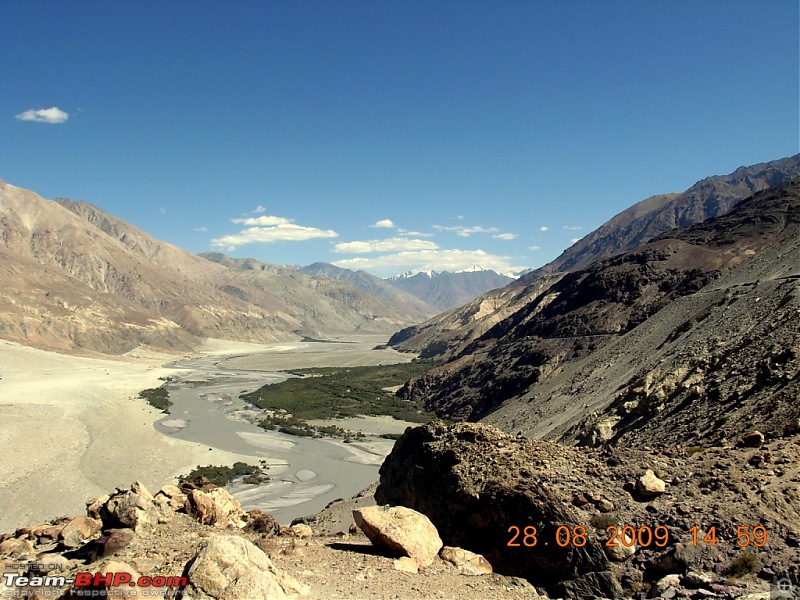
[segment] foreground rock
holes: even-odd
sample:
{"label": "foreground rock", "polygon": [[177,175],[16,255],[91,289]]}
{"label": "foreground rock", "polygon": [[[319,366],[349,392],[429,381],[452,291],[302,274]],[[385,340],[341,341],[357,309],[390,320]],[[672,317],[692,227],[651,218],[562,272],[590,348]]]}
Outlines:
{"label": "foreground rock", "polygon": [[308,594],[309,587],[300,583],[288,574],[274,566],[272,562],[261,550],[245,539],[234,536],[217,536],[204,541],[188,572],[189,582],[187,588],[188,596],[199,599],[238,600],[245,598],[263,598],[276,599],[287,598],[291,594]]}
{"label": "foreground rock", "polygon": [[489,574],[493,572],[491,564],[482,556],[464,549],[445,546],[440,552],[440,557],[445,561],[455,566],[461,571],[467,574],[474,575],[480,575]]}
{"label": "foreground rock", "polygon": [[187,511],[198,519],[201,523],[222,528],[231,527],[241,527],[245,525],[244,512],[239,502],[234,498],[223,488],[216,488],[206,492],[199,490],[193,490],[188,494]]}
{"label": "foreground rock", "polygon": [[[523,577],[534,584],[544,586],[551,595],[574,597],[619,597],[622,592],[613,575],[598,539],[577,512],[563,503],[539,476],[538,469],[547,470],[546,461],[555,454],[572,451],[550,443],[514,437],[488,426],[466,423],[448,427],[439,422],[406,431],[380,469],[381,482],[375,494],[377,503],[406,506],[427,515],[447,545],[460,547],[482,554],[498,572]],[[568,543],[561,547],[557,542],[580,532],[588,536],[584,545]]]}
{"label": "foreground rock", "polygon": [[403,507],[379,507],[375,506],[354,510],[353,514],[356,524],[376,546],[384,548],[391,552],[412,558],[420,567],[428,567],[434,560],[443,544],[435,527],[426,516],[416,511]]}

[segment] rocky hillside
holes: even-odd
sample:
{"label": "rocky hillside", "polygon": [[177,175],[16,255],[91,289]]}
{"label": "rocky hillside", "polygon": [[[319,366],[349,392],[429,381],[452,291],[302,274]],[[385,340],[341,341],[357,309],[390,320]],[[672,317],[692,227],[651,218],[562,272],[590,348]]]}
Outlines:
{"label": "rocky hillside", "polygon": [[422,300],[440,311],[451,309],[462,305],[489,291],[506,285],[514,279],[491,270],[476,268],[472,270],[457,272],[421,272],[390,277],[386,281],[392,285]]}
{"label": "rocky hillside", "polygon": [[638,248],[662,233],[675,228],[686,227],[726,213],[744,199],[759,191],[775,186],[800,175],[800,154],[790,157],[740,168],[729,174],[708,177],[698,182],[684,192],[653,196],[638,203],[615,216],[606,223],[577,242],[556,259],[540,269],[532,271],[521,278],[521,283],[527,283],[546,273],[572,271],[585,268],[595,261]]}
{"label": "rocky hillside", "polygon": [[260,304],[265,296],[271,299],[278,298],[302,316],[303,322],[308,324],[302,331],[302,335],[321,336],[336,334],[367,333],[382,333],[395,329],[402,323],[416,322],[431,314],[432,310],[413,298],[406,298],[376,293],[347,281],[332,278],[316,277],[300,272],[295,269],[268,264],[252,259],[235,259],[219,253],[205,253],[199,256],[228,268],[228,274],[240,283],[234,288],[226,290],[255,304]]}
{"label": "rocky hillside", "polygon": [[[726,402],[727,429],[739,434],[750,422],[764,421],[745,409],[756,402],[766,407],[757,413],[765,417],[773,399],[797,397],[798,327],[796,262],[792,261],[800,232],[800,179],[755,195],[725,215],[690,228],[675,230],[632,252],[594,263],[589,268],[566,275],[469,345],[450,362],[405,385],[400,394],[424,400],[426,407],[450,418],[476,420],[491,414],[506,403],[498,424],[537,435],[559,435],[601,405],[617,398],[616,409],[633,411],[619,426],[625,428],[642,413],[661,415],[663,429],[675,427],[663,403],[652,398],[671,399],[677,387],[717,383],[710,401],[697,389],[682,397],[674,409],[679,412],[698,398],[713,403]],[[672,383],[661,384],[667,373],[635,376],[635,368],[657,356],[658,363],[697,365],[707,360],[708,381],[699,372],[691,379],[675,374]],[[752,344],[763,339],[765,367],[772,374],[766,379],[736,362],[759,352]],[[586,379],[572,371],[577,365],[592,363],[604,385],[582,387]],[[612,343],[629,367],[615,370],[616,358],[605,363],[598,352]],[[755,285],[759,291],[734,310],[726,311],[736,297]],[[680,432],[694,441],[711,435],[712,430],[684,428]],[[557,404],[547,383],[564,372]],[[656,332],[630,352],[632,335],[651,330]],[[789,402],[777,421],[799,414],[796,401]],[[686,311],[678,300],[693,298],[698,311]],[[764,380],[749,393],[745,390],[751,377]],[[728,342],[737,339],[741,351],[729,354]],[[744,315],[730,326],[720,315]],[[633,410],[640,393],[651,399]],[[754,327],[770,337],[757,338],[749,331]],[[736,394],[723,381],[738,382]],[[691,360],[679,358],[672,353],[695,355]],[[612,396],[598,395],[598,387],[609,392]],[[746,408],[738,412],[734,409],[747,400]],[[690,339],[694,342],[690,350],[684,342]]]}
{"label": "rocky hillside", "polygon": [[49,349],[123,353],[142,344],[169,349],[187,349],[201,336],[263,343],[296,338],[300,335],[322,336],[330,332],[390,332],[415,320],[382,301],[344,283],[334,282],[325,285],[306,276],[277,268],[247,274],[210,262],[157,239],[85,202],[48,201],[31,192],[0,181],[0,337]]}
{"label": "rocky hillside", "polygon": [[700,181],[683,193],[664,194],[645,199],[615,216],[602,226],[577,242],[554,261],[543,267],[530,271],[509,285],[510,290],[496,290],[479,297],[460,308],[445,312],[421,324],[412,326],[399,332],[391,339],[390,344],[399,350],[437,355],[449,359],[463,351],[465,344],[484,334],[489,327],[507,317],[520,306],[524,306],[536,299],[542,284],[549,285],[566,272],[586,268],[595,260],[632,250],[664,232],[677,227],[684,227],[724,213],[753,193],[800,175],[800,155],[738,169],[731,174],[709,177]]}
{"label": "rocky hillside", "polygon": [[[9,595],[32,591],[66,593],[65,598],[125,592],[136,597],[172,593],[184,598],[231,600],[262,598],[444,600],[587,598],[709,598],[766,600],[779,579],[798,581],[797,560],[800,524],[800,435],[792,433],[767,439],[753,431],[734,446],[580,449],[509,435],[484,424],[430,425],[406,430],[382,466],[376,496],[334,502],[319,514],[297,519],[291,527],[280,527],[269,514],[256,509],[246,513],[226,491],[200,480],[165,487],[153,495],[139,483],[88,502],[86,516],[66,517],[0,534],[0,557],[5,575],[1,585]],[[74,577],[86,572],[71,586],[41,577]],[[94,580],[96,574],[116,574],[117,580]]]}
{"label": "rocky hillside", "polygon": [[541,292],[560,279],[563,274],[544,275],[527,286],[507,286],[490,291],[463,305],[449,310],[420,324],[410,326],[399,331],[390,338],[388,344],[400,351],[419,353],[424,358],[438,357],[450,359],[458,355],[472,342],[484,334],[495,325],[536,299]]}

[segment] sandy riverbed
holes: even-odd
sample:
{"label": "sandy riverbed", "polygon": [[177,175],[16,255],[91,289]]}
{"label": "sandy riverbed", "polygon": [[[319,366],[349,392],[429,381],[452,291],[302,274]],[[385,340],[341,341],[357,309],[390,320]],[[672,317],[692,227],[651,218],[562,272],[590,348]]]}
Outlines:
{"label": "sandy riverbed", "polygon": [[[227,464],[250,458],[218,450],[209,450],[208,446],[164,436],[153,428],[153,423],[164,415],[136,397],[140,390],[160,385],[159,377],[175,372],[160,366],[176,357],[163,354],[140,352],[110,360],[70,356],[39,350],[0,340],[0,517],[0,532],[45,521],[57,516],[85,514],[85,500],[113,491],[118,484],[128,486],[137,478],[154,491],[199,464]],[[213,352],[248,353],[264,348],[257,345],[215,341],[208,342],[200,354]]]}
{"label": "sandy riverbed", "polygon": [[[236,355],[235,361],[249,362],[246,368],[283,368],[316,364],[335,366],[407,361],[407,356],[394,356],[392,351],[371,351],[371,345],[305,344],[265,345],[209,340],[189,358],[209,358],[175,363],[175,355],[138,351],[113,359],[77,357],[47,352],[0,340],[0,532],[47,521],[58,516],[84,514],[86,501],[138,480],[154,491],[200,464],[229,465],[236,461],[269,463],[270,483],[259,487],[236,485],[232,491],[244,504],[273,510],[282,521],[318,510],[335,497],[350,497],[377,478],[377,467],[393,445],[391,441],[369,438],[348,445],[336,440],[306,440],[264,431],[248,423],[231,420],[227,407],[206,397],[198,398],[188,389],[175,392],[173,414],[164,420],[164,415],[137,397],[140,390],[160,386],[162,377],[184,373],[187,379],[221,377],[223,391],[227,377],[237,393],[241,379],[213,357]],[[407,425],[387,417],[366,417],[334,423],[347,429],[376,435],[404,430]],[[209,420],[208,410],[220,414]],[[189,404],[182,404],[182,397],[188,394]],[[256,377],[275,377],[267,372]]]}

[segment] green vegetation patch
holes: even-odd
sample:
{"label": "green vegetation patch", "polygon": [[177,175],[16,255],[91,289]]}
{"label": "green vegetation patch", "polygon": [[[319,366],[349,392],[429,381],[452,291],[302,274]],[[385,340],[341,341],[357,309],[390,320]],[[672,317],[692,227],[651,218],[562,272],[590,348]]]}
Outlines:
{"label": "green vegetation patch", "polygon": [[211,465],[203,466],[199,466],[188,474],[179,478],[182,481],[187,481],[191,482],[200,477],[204,477],[213,484],[219,487],[223,487],[232,481],[240,477],[244,477],[243,482],[250,484],[258,484],[269,480],[268,476],[264,475],[258,466],[249,465],[243,462],[236,462],[232,467],[226,466],[215,466]]}
{"label": "green vegetation patch", "polygon": [[744,554],[731,562],[726,569],[727,574],[737,577],[742,577],[751,573],[757,572],[761,567],[758,556],[754,554]]}
{"label": "green vegetation patch", "polygon": [[[270,429],[276,428],[295,435],[314,435],[319,433],[318,429],[309,427],[305,421],[317,419],[345,418],[359,416],[387,415],[402,420],[423,423],[429,421],[433,415],[425,412],[421,406],[400,399],[382,388],[395,387],[433,368],[437,363],[431,360],[415,360],[408,363],[391,365],[336,368],[311,368],[291,371],[296,377],[277,384],[266,385],[251,393],[241,395],[242,399],[264,409],[275,411],[274,417],[265,420],[260,426]],[[335,428],[323,433],[336,434]]]}
{"label": "green vegetation patch", "polygon": [[169,399],[169,392],[162,387],[157,388],[152,388],[143,390],[139,393],[139,397],[146,400],[151,405],[156,408],[167,412],[172,403]]}

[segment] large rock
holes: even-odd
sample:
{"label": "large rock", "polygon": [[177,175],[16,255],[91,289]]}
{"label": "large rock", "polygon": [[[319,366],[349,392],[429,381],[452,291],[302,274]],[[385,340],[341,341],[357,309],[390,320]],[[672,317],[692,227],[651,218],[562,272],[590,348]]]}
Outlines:
{"label": "large rock", "polygon": [[278,533],[281,528],[279,524],[270,513],[259,509],[253,509],[247,512],[247,521],[246,528],[251,531],[267,535],[273,535]]}
{"label": "large rock", "polygon": [[[423,427],[406,430],[380,468],[380,484],[375,494],[376,503],[407,506],[428,516],[447,545],[460,547],[483,555],[498,573],[523,577],[535,585],[545,587],[551,596],[576,597],[621,597],[621,590],[613,575],[596,533],[564,499],[556,497],[535,467],[548,464],[552,456],[569,451],[552,443],[512,436],[492,427],[473,423],[461,423],[450,427],[436,421]],[[571,543],[560,546],[556,541],[556,530],[574,532],[578,526],[585,528],[588,543],[582,546]],[[523,537],[525,526],[536,527],[536,539]],[[519,528],[520,534],[514,538],[513,526]],[[518,546],[508,546],[513,537]]]}
{"label": "large rock", "polygon": [[69,548],[74,548],[79,546],[87,540],[93,537],[102,530],[102,521],[86,516],[81,516],[72,520],[64,526],[58,534],[58,538],[62,545]]}
{"label": "large rock", "polygon": [[0,556],[3,556],[20,559],[26,557],[33,556],[35,553],[33,544],[29,540],[25,539],[12,538],[0,542]]}
{"label": "large rock", "polygon": [[165,502],[174,512],[184,508],[187,500],[186,494],[176,485],[169,484],[162,487],[156,495],[154,499],[157,506],[162,506]]}
{"label": "large rock", "polygon": [[271,560],[261,550],[245,539],[237,536],[215,536],[202,542],[198,553],[190,564],[188,575],[187,597],[203,600],[211,598],[218,600],[239,600],[245,598],[261,598],[278,599],[287,598],[291,594],[307,594],[310,588],[274,566]]}
{"label": "large rock", "polygon": [[654,498],[664,493],[666,488],[665,482],[656,476],[652,470],[647,469],[644,475],[639,478],[636,483],[636,489],[640,497],[644,499],[649,499]]}
{"label": "large rock", "polygon": [[354,510],[353,515],[356,523],[375,546],[384,548],[391,552],[409,557],[415,560],[419,566],[426,567],[432,564],[443,544],[435,527],[425,515],[405,507],[384,507],[372,506]]}
{"label": "large rock", "polygon": [[108,499],[97,511],[103,523],[104,528],[129,528],[139,533],[146,531],[155,526],[159,519],[159,513],[153,502],[153,496],[142,487],[134,483],[134,487],[146,493],[138,493],[132,490],[119,490]]}
{"label": "large rock", "polygon": [[484,575],[493,573],[491,564],[482,556],[464,549],[445,546],[440,550],[440,557],[445,561],[457,567],[462,572],[469,575]]}
{"label": "large rock", "polygon": [[207,492],[197,489],[190,491],[188,495],[187,506],[187,512],[196,518],[201,524],[212,525],[221,528],[225,528],[229,526],[241,528],[245,525],[245,514],[240,503],[223,488],[216,488]]}

